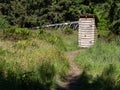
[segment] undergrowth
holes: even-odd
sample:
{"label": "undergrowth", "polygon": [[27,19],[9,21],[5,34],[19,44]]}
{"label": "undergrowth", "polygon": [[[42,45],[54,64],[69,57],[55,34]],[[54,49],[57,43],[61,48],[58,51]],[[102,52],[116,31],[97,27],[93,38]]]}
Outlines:
{"label": "undergrowth", "polygon": [[120,88],[120,54],[119,56],[120,51],[119,48],[120,50],[119,38],[115,39],[113,40],[115,41],[107,42],[106,42],[102,40],[98,40],[98,41],[95,46],[92,47],[86,50],[85,50],[81,53],[79,53],[75,59],[76,63],[83,68],[86,73],[86,75],[90,76],[89,81],[94,88],[90,89],[93,90],[93,89],[96,90],[119,90]]}
{"label": "undergrowth", "polygon": [[46,32],[44,33],[40,31],[40,33],[36,32],[32,32],[30,35],[31,32],[20,28],[16,28],[9,31],[5,31],[3,37],[5,36],[5,39],[1,38],[0,41],[0,89],[3,90],[47,90],[53,89],[56,82],[56,78],[64,79],[68,71],[69,67],[69,65],[67,60],[65,57],[63,52],[60,51],[65,49],[65,46],[61,44],[63,44],[62,40],[59,36],[55,36]]}

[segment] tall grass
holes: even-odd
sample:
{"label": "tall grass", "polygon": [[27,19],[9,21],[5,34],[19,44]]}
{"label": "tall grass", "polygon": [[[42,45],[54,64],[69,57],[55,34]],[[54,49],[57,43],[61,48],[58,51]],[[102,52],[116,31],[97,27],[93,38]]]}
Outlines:
{"label": "tall grass", "polygon": [[[101,80],[100,77],[101,78],[106,81],[103,83],[106,84],[106,88],[108,85],[108,87],[112,86],[116,87],[115,86],[120,88],[120,49],[119,51],[120,47],[120,44],[118,44],[119,38],[111,42],[108,42],[110,43],[104,41],[98,40],[98,41],[95,46],[92,47],[78,54],[75,60],[78,65],[82,66],[84,70],[87,74],[91,76],[90,80],[93,81],[98,79],[99,76],[99,81]],[[101,90],[109,90],[104,88],[104,89]],[[117,89],[110,89],[113,90],[119,90]]]}
{"label": "tall grass", "polygon": [[[37,36],[33,38],[32,35],[29,39],[23,40],[21,39],[16,41],[16,42],[9,40],[0,40],[0,89],[3,90],[39,90],[47,90],[51,89],[51,85],[52,87],[55,82],[55,77],[64,78],[68,71],[69,67],[69,66],[68,62],[64,55],[60,50],[61,49],[55,48],[57,47],[54,43],[54,46],[52,43],[42,39],[39,39]],[[33,36],[35,36],[34,34]]]}
{"label": "tall grass", "polygon": [[[70,28],[70,33],[71,32],[73,33],[67,34],[66,35],[65,31],[67,32],[67,30],[49,30],[45,32],[47,32],[51,33],[51,34],[56,36],[56,35],[60,37],[62,40],[66,49],[64,50],[67,51],[71,51],[79,49],[78,48],[78,43],[77,45],[78,40],[77,42],[78,38],[77,35],[78,37],[77,32],[77,30],[73,30],[72,32]],[[69,29],[68,32],[69,33]]]}
{"label": "tall grass", "polygon": [[41,34],[41,30],[39,36],[38,34],[39,39],[43,40],[49,43],[50,43],[55,46],[59,49],[65,51],[66,49],[66,48],[63,41],[59,35],[55,35],[47,32],[45,32]]}

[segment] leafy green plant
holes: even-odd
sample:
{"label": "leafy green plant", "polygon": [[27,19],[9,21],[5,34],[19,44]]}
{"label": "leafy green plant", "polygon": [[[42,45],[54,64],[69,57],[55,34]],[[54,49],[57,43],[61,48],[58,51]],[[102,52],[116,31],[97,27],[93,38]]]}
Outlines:
{"label": "leafy green plant", "polygon": [[6,28],[10,27],[10,26],[7,20],[5,20],[3,16],[0,15],[0,29],[2,29],[2,30]]}
{"label": "leafy green plant", "polygon": [[45,30],[41,29],[39,29],[39,34],[44,34],[45,32]]}
{"label": "leafy green plant", "polygon": [[3,37],[4,39],[15,40],[21,40],[28,39],[28,38],[30,35],[30,31],[28,29],[24,28],[19,28],[14,27],[6,29],[3,31]]}
{"label": "leafy green plant", "polygon": [[69,28],[65,28],[67,29],[63,30],[63,33],[68,35],[73,34],[73,29]]}
{"label": "leafy green plant", "polygon": [[[45,40],[41,40],[36,37],[37,38],[30,38],[30,40],[22,40],[15,42],[14,42],[10,40],[1,40],[0,43],[0,83],[0,89],[3,90],[27,90],[25,89],[34,90],[38,90],[36,89],[45,90],[50,90],[52,87],[54,83],[54,86],[56,82],[55,79],[56,77],[63,78],[65,77],[68,71],[69,67],[69,66],[68,62],[63,53],[61,53],[61,51],[55,48],[55,46]],[[47,53],[49,54],[46,54]]]}
{"label": "leafy green plant", "polygon": [[38,37],[41,39],[46,41],[52,44],[53,45],[54,45],[60,49],[61,50],[66,50],[66,48],[60,36],[56,35],[52,35],[51,33],[43,33],[45,34],[40,34]]}

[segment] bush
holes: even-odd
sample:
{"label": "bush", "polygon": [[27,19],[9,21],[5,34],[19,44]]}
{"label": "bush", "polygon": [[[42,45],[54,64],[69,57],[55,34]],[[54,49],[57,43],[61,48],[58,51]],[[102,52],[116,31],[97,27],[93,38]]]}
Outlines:
{"label": "bush", "polygon": [[30,31],[28,29],[24,28],[19,28],[14,27],[6,29],[3,31],[3,37],[4,39],[15,40],[23,40],[28,39],[28,38],[30,35]]}
{"label": "bush", "polygon": [[0,16],[0,29],[2,29],[2,30],[9,27],[10,26],[7,20],[5,20],[3,16]]}
{"label": "bush", "polygon": [[44,34],[45,32],[45,30],[41,29],[39,29],[39,34]]}
{"label": "bush", "polygon": [[73,34],[73,29],[69,28],[65,28],[67,29],[63,30],[63,33],[69,35],[69,34]]}

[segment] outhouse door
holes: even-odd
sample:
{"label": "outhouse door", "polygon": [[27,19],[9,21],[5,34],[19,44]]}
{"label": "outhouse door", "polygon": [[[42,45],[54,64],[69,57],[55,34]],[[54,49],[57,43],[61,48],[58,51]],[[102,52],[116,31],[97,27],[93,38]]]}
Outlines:
{"label": "outhouse door", "polygon": [[93,18],[80,18],[79,21],[79,32],[77,33],[79,33],[78,37],[79,41],[78,42],[80,47],[89,47],[93,45],[94,45],[95,33],[95,19]]}

